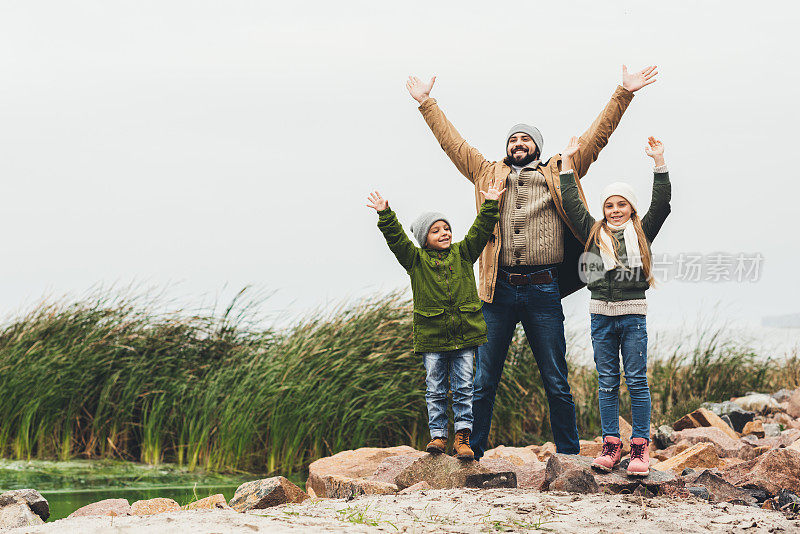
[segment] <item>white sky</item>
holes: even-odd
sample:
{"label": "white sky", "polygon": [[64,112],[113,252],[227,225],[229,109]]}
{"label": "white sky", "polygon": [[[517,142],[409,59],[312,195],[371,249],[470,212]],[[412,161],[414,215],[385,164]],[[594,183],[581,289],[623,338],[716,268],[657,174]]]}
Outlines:
{"label": "white sky", "polygon": [[[638,93],[610,142],[583,182],[590,204],[609,181],[628,180],[648,203],[653,166],[642,150],[647,135],[663,137],[673,185],[673,212],[655,243],[655,252],[761,252],[765,259],[759,283],[667,283],[649,294],[651,316],[666,321],[720,304],[728,315],[751,317],[799,312],[796,144],[798,65],[797,9],[793,2],[514,2],[487,8],[488,2],[344,2],[144,1],[46,2],[5,0],[0,5],[0,188],[0,310],[5,316],[45,295],[79,294],[97,284],[177,285],[177,292],[190,303],[206,297],[226,299],[246,284],[275,293],[266,307],[301,311],[345,299],[406,286],[408,280],[377,232],[375,213],[363,206],[367,192],[378,187],[406,224],[426,208],[449,213],[458,240],[475,217],[472,188],[441,151],[404,87],[406,75],[438,76],[433,95],[464,137],[491,159],[503,158],[504,134],[514,122],[532,123],[543,131],[546,157],[560,151],[570,136],[580,134],[602,108],[619,82],[622,62],[637,70],[651,63],[659,65],[659,81]],[[569,316],[588,317],[586,290],[563,301]]]}

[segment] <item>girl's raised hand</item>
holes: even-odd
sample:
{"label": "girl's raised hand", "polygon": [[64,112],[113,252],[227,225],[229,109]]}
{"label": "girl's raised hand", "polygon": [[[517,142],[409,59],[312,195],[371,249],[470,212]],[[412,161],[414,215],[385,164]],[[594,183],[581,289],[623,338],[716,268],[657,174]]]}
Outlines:
{"label": "girl's raised hand", "polygon": [[378,211],[384,211],[388,206],[388,201],[382,197],[378,191],[373,191],[368,198],[369,203],[365,205]]}
{"label": "girl's raised hand", "polygon": [[654,158],[658,155],[664,155],[664,147],[662,141],[655,139],[652,135],[648,139],[648,145],[646,148],[646,154],[649,156]]}
{"label": "girl's raised hand", "polygon": [[580,141],[578,137],[572,136],[567,146],[562,153],[562,159],[572,156],[575,153],[580,149]]}
{"label": "girl's raised hand", "polygon": [[505,186],[502,190],[497,189],[500,185],[500,179],[494,179],[486,191],[479,191],[484,196],[485,200],[499,200],[500,197],[506,190]]}

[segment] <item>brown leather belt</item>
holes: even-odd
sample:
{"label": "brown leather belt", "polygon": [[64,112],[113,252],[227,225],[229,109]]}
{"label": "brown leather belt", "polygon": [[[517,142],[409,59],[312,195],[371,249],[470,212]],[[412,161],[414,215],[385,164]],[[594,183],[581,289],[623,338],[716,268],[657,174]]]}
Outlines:
{"label": "brown leather belt", "polygon": [[553,280],[550,270],[543,271],[529,274],[518,274],[508,273],[502,270],[498,270],[498,277],[515,286],[537,284],[542,284],[551,283]]}

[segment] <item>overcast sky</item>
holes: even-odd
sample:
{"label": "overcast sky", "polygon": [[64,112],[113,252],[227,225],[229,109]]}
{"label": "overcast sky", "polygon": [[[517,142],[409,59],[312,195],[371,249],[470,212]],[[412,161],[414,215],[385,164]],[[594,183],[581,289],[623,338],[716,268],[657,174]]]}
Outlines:
{"label": "overcast sky", "polygon": [[[0,311],[6,316],[46,295],[79,294],[98,283],[170,286],[187,301],[230,296],[244,285],[275,292],[267,307],[300,311],[346,299],[408,286],[406,277],[375,228],[376,214],[363,205],[368,191],[379,188],[406,226],[419,212],[432,208],[449,214],[458,240],[475,217],[473,189],[442,152],[403,86],[407,75],[438,76],[433,96],[466,139],[489,159],[503,158],[505,133],[512,124],[526,121],[542,129],[546,157],[561,151],[570,136],[582,133],[614,92],[624,62],[632,69],[658,64],[658,82],[639,91],[610,142],[583,182],[588,200],[596,211],[603,186],[614,180],[630,181],[646,206],[650,197],[652,161],[643,154],[647,135],[663,138],[673,186],[673,211],[654,244],[654,253],[762,253],[765,262],[758,283],[664,283],[648,295],[652,319],[685,317],[719,302],[731,316],[751,317],[800,312],[797,144],[798,31],[796,6],[790,2],[514,2],[487,8],[488,2],[337,2],[147,1],[45,2],[4,0],[0,5],[0,225]],[[568,315],[587,316],[588,292],[584,290],[564,301]]]}

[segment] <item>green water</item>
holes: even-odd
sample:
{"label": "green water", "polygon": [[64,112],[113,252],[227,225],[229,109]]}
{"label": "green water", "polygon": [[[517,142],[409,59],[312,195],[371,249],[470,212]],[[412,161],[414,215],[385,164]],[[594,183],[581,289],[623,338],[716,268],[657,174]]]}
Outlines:
{"label": "green water", "polygon": [[[0,492],[16,489],[31,488],[38,490],[49,502],[51,514],[49,521],[53,521],[67,516],[78,508],[103,499],[123,498],[131,502],[159,497],[172,498],[181,505],[221,492],[229,501],[238,486],[245,482],[266,477],[255,473],[238,473],[234,474],[216,473],[199,470],[192,471],[172,464],[153,466],[131,462],[103,460],[39,461],[20,461],[0,459]],[[290,480],[303,487],[305,480],[300,476],[290,476]]]}

